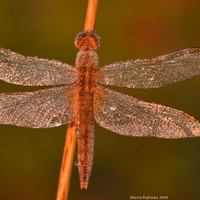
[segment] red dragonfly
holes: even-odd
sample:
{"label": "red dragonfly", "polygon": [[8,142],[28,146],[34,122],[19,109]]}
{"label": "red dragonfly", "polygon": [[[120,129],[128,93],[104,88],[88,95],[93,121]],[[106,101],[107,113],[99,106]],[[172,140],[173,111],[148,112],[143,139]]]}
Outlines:
{"label": "red dragonfly", "polygon": [[56,86],[49,89],[39,90],[34,92],[14,93],[0,93],[0,124],[14,125],[23,127],[36,128],[50,128],[70,123],[77,119],[78,125],[76,132],[78,144],[78,165],[80,180],[80,187],[85,189],[87,188],[92,168],[94,147],[94,120],[101,126],[116,133],[127,136],[146,137],[173,138],[178,138],[195,137],[200,136],[200,124],[195,118],[184,112],[176,109],[152,103],[145,102],[136,98],[120,93],[104,87],[99,84],[133,88],[156,88],[187,79],[199,74],[200,72],[200,48],[191,48],[164,55],[149,59],[130,60],[123,62],[118,62],[98,68],[98,56],[95,51],[100,43],[100,38],[95,32],[89,31],[83,31],[76,36],[75,40],[75,44],[79,51],[76,58],[75,67],[55,60],[41,59],[37,57],[27,57],[3,48],[0,49],[0,79],[6,82],[26,86]]}

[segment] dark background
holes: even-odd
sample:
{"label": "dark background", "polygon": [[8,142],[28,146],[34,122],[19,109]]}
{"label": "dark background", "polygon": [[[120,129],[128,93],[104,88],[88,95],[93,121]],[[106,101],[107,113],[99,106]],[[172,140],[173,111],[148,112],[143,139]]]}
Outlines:
{"label": "dark background", "polygon": [[[69,199],[113,200],[130,199],[130,196],[145,195],[154,196],[165,195],[174,200],[200,199],[200,138],[173,140],[168,140],[152,138],[134,138],[117,135],[96,125],[96,132],[94,164],[88,190],[80,190],[77,167],[73,167],[70,190]],[[200,0],[142,0],[138,1],[132,0],[118,0],[112,1],[100,0],[97,16],[96,29],[101,38],[101,46],[98,51],[101,66],[117,61],[132,59],[153,57],[186,48],[200,46]],[[59,60],[73,65],[77,51],[73,43],[75,35],[83,29],[87,4],[87,0],[14,0],[0,0],[0,46],[22,54],[27,55]],[[0,125],[0,199],[7,200],[52,200],[56,198],[56,194],[63,148],[67,126],[51,129],[39,130]],[[188,80],[157,89],[119,89],[121,92],[135,96],[146,101],[158,103],[186,111],[200,120],[200,76]],[[39,88],[32,88],[12,85],[0,81],[0,92],[32,91]]]}

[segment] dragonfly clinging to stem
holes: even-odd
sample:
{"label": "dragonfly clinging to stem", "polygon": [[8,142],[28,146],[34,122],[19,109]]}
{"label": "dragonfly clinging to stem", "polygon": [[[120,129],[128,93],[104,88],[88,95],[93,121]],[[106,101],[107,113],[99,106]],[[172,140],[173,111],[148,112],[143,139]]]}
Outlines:
{"label": "dragonfly clinging to stem", "polygon": [[116,133],[127,136],[146,137],[173,138],[179,138],[196,137],[200,136],[200,123],[193,117],[183,111],[153,103],[149,103],[104,87],[103,85],[112,85],[121,87],[136,88],[157,88],[193,77],[200,73],[200,48],[192,48],[186,49],[149,59],[130,60],[122,62],[118,62],[98,68],[98,56],[95,50],[100,46],[100,37],[93,31],[88,31],[79,32],[75,39],[75,44],[79,51],[76,58],[76,64],[74,66],[54,60],[42,59],[35,57],[24,56],[6,49],[0,48],[0,79],[6,82],[26,86],[55,86],[48,89],[39,90],[34,92],[12,93],[0,93],[0,124],[14,125],[23,127],[36,128],[50,128],[71,123],[77,118],[77,122],[78,126],[76,131],[78,146],[78,158],[77,165],[79,170],[80,180],[80,187],[85,189],[87,188],[92,168],[94,147],[94,120],[101,126]]}

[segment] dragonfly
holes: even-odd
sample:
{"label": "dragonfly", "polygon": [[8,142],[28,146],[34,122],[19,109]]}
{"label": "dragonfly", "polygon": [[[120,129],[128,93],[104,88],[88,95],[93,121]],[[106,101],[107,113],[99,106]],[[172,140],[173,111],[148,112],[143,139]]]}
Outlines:
{"label": "dragonfly", "polygon": [[0,80],[14,84],[26,86],[54,86],[47,89],[38,90],[33,92],[3,93],[0,94],[0,124],[34,128],[50,128],[72,123],[76,118],[77,122],[77,128],[75,132],[77,136],[78,151],[77,153],[78,157],[77,162],[81,189],[87,189],[92,168],[94,149],[94,121],[104,128],[124,136],[171,138],[181,138],[196,137],[200,136],[200,123],[192,116],[185,112],[176,109],[153,103],[145,102],[134,97],[123,94],[105,87],[103,85],[115,86],[133,88],[157,88],[193,77],[200,73],[200,48],[188,48],[172,53],[148,59],[129,60],[122,62],[118,62],[100,67],[98,65],[98,56],[95,50],[100,46],[100,38],[96,32],[87,30],[79,33],[75,39],[75,45],[79,50],[76,57],[75,67],[59,61],[46,59],[35,57],[24,56],[6,49],[0,48]]}

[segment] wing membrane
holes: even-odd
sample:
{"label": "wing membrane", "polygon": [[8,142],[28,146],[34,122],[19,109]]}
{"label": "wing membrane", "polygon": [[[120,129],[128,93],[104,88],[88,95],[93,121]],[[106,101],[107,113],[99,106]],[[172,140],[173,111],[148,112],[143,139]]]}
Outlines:
{"label": "wing membrane", "polygon": [[0,79],[9,83],[18,84],[16,85],[37,86],[71,84],[77,81],[77,71],[74,67],[56,60],[52,60],[42,59],[35,57],[26,57],[17,53],[1,48],[0,49]]}
{"label": "wing membrane", "polygon": [[169,138],[176,138],[195,137],[200,136],[200,123],[188,114],[182,111],[160,105],[152,103],[145,102],[124,94],[105,88],[98,86],[95,96],[94,109],[94,117],[97,123],[101,126],[116,133],[123,135],[130,136],[144,137],[146,136],[150,137]]}
{"label": "wing membrane", "polygon": [[75,109],[74,99],[78,97],[74,87],[61,86],[43,90],[39,90],[34,92],[12,93],[0,93],[0,124],[14,125],[18,126],[36,128],[48,128],[65,124],[72,122],[76,116]]}
{"label": "wing membrane", "polygon": [[200,72],[200,48],[190,48],[183,50],[149,59],[130,60],[123,62],[119,62],[112,64],[104,66],[100,68],[99,73],[98,82],[107,85],[114,85],[122,87],[139,88],[156,88],[187,79],[199,74]]}

